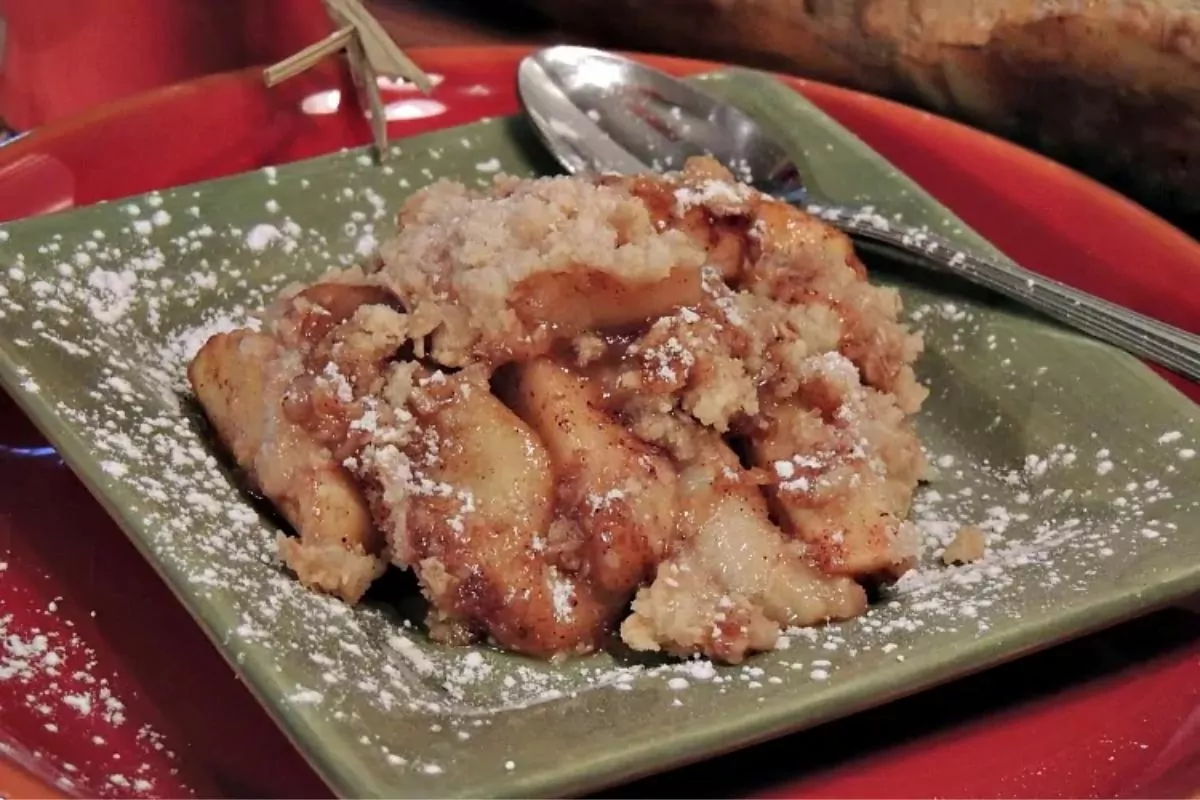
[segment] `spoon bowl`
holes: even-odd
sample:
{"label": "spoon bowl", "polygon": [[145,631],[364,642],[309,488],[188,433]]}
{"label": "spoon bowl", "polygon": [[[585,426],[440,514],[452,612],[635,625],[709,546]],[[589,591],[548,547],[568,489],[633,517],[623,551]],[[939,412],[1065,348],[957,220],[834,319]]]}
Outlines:
{"label": "spoon bowl", "polygon": [[[622,172],[679,170],[689,157],[708,155],[725,165],[738,179],[766,193],[797,203],[808,201],[802,175],[788,153],[751,118],[732,105],[718,101],[688,83],[629,59],[597,49],[558,45],[538,52],[524,60],[518,69],[518,90],[531,115],[546,104],[543,98],[554,98],[553,114],[535,125],[552,151],[564,146],[605,155],[603,160],[585,157],[564,166],[573,172],[595,169]],[[624,153],[612,152],[613,143]]]}

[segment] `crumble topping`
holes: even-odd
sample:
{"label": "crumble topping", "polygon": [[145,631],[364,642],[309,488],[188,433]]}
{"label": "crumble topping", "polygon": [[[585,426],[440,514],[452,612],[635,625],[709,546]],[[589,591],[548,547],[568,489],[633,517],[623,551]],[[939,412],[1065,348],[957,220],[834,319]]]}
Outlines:
{"label": "crumble topping", "polygon": [[783,629],[860,615],[867,607],[863,583],[894,580],[914,563],[915,537],[904,517],[926,460],[908,419],[926,395],[910,369],[922,342],[901,323],[896,293],[870,285],[847,239],[823,223],[738,183],[711,160],[699,159],[668,176],[516,179],[498,175],[489,193],[442,181],[415,194],[400,211],[400,232],[381,246],[379,259],[285,291],[266,317],[265,330],[219,333],[196,355],[191,383],[223,442],[299,534],[280,540],[280,555],[304,584],[355,603],[389,564],[415,571],[431,606],[430,633],[451,642],[487,637],[506,648],[547,657],[595,650],[616,630],[634,648],[739,661],[753,651],[773,648]]}

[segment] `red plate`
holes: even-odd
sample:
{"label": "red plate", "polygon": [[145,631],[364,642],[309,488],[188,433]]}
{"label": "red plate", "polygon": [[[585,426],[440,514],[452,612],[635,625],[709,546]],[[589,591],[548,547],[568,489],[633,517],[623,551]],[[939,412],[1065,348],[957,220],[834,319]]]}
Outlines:
{"label": "red plate", "polygon": [[[0,563],[0,749],[25,768],[0,765],[0,796],[46,795],[29,781],[29,772],[48,782],[67,777],[80,795],[322,796],[329,793],[261,710],[158,578],[6,397],[0,403]],[[1184,796],[1200,792],[1200,613],[1174,609],[872,712],[621,789],[613,794],[717,796]],[[823,84],[786,79],[1023,264],[1194,331],[1200,318],[1200,293],[1178,290],[1200,279],[1200,245],[1160,220],[1087,179],[1011,145],[928,114]],[[293,161],[368,141],[367,129],[351,102],[345,77],[331,68],[266,91],[254,71],[214,76],[112,105],[28,136],[0,150],[0,221]],[[393,138],[516,112],[514,69],[525,48],[452,48],[411,52],[419,64],[442,79],[431,99],[401,90],[389,91]],[[714,68],[714,64],[655,57],[649,62],[679,74]],[[1177,383],[1198,400],[1198,386]]]}

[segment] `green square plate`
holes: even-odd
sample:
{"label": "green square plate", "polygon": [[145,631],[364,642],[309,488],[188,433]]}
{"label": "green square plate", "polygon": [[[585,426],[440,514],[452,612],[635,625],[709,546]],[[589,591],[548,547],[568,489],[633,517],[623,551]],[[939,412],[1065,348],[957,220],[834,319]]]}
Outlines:
{"label": "green square plate", "polygon": [[[0,232],[0,373],[6,386],[122,526],[334,789],[355,796],[558,795],[579,793],[845,715],[1134,614],[1200,589],[1200,461],[1195,407],[1136,360],[1052,326],[976,292],[913,283],[902,286],[909,312],[929,343],[919,371],[934,391],[918,424],[941,476],[919,495],[913,511],[928,544],[925,561],[864,618],[824,629],[792,632],[777,651],[733,669],[703,663],[632,662],[617,654],[549,666],[485,650],[454,650],[430,644],[406,616],[412,609],[380,603],[355,610],[303,590],[273,563],[275,527],[244,499],[209,449],[183,387],[184,362],[209,333],[238,322],[284,284],[363,257],[389,231],[399,200],[439,176],[485,185],[497,169],[528,175],[550,167],[522,120],[504,119],[405,140],[382,169],[358,151],[9,225]],[[795,143],[819,191],[830,200],[873,201],[981,251],[991,248],[895,169],[797,95],[755,72],[729,71],[707,82]],[[938,551],[962,523],[980,523],[992,541],[984,562],[951,569],[938,565]]]}

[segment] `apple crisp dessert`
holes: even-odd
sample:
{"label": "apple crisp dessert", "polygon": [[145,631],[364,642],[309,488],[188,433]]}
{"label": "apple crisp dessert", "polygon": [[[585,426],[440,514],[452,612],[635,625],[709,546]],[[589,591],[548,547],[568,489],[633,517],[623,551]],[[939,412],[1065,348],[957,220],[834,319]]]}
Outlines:
{"label": "apple crisp dessert", "polygon": [[867,608],[866,585],[895,579],[913,564],[917,539],[904,517],[925,461],[910,421],[926,396],[911,370],[922,341],[896,320],[901,305],[895,291],[871,285],[846,236],[802,212],[743,186],[711,159],[695,159],[680,173],[631,177],[498,179],[489,193],[442,181],[415,194],[399,212],[400,229],[371,262],[286,291],[264,315],[261,331],[244,329],[211,337],[189,366],[190,383],[221,441],[256,488],[277,507],[296,533],[279,539],[280,558],[305,585],[355,603],[389,565],[414,571],[430,604],[428,628],[436,639],[460,644],[485,638],[504,648],[541,657],[592,651],[616,632],[633,649],[735,661],[773,646],[782,629],[854,617]]}

